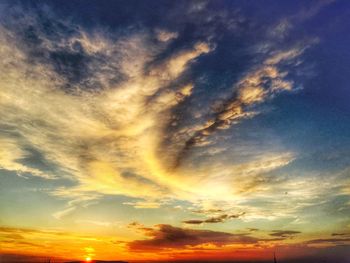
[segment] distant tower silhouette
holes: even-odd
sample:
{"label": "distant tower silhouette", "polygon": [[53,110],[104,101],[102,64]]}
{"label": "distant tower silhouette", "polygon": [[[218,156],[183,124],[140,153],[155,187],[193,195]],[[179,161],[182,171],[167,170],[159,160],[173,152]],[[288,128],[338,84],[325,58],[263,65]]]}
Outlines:
{"label": "distant tower silhouette", "polygon": [[277,263],[276,257],[276,253],[274,251],[274,263]]}

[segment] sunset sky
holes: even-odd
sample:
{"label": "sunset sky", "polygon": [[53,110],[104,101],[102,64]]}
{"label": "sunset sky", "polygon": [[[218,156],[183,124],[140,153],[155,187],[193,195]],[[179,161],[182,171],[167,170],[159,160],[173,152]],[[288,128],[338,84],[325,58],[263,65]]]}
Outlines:
{"label": "sunset sky", "polygon": [[82,260],[86,259],[144,261],[201,260],[272,260],[274,251],[280,261],[294,259],[346,263],[350,260],[350,1],[289,1],[285,0],[241,1],[102,0],[12,1],[0,1],[0,262],[39,260],[50,257],[56,260]]}

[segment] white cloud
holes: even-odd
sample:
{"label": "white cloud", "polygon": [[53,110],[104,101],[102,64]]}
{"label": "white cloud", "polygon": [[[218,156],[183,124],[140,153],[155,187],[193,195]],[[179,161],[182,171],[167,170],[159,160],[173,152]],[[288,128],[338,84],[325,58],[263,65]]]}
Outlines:
{"label": "white cloud", "polygon": [[70,207],[69,207],[61,211],[55,212],[53,215],[53,217],[57,218],[55,219],[59,219],[59,220],[75,211],[76,209],[76,207],[74,206]]}
{"label": "white cloud", "polygon": [[[264,191],[265,184],[260,180],[259,175],[288,165],[294,158],[294,154],[287,151],[267,152],[241,164],[223,163],[214,158],[214,162],[198,166],[194,164],[178,169],[169,169],[173,156],[179,153],[179,149],[191,137],[195,138],[196,144],[205,145],[216,130],[227,129],[246,118],[252,118],[259,112],[246,108],[266,101],[281,90],[288,91],[293,90],[293,83],[285,78],[287,74],[280,69],[279,63],[290,62],[302,54],[303,46],[274,52],[260,64],[253,66],[233,87],[239,94],[226,103],[222,111],[216,114],[216,118],[207,120],[204,124],[190,123],[174,136],[173,145],[163,149],[165,131],[172,119],[172,110],[194,93],[194,83],[189,82],[169,88],[191,65],[193,61],[214,50],[208,42],[199,42],[190,47],[178,51],[156,64],[152,64],[154,58],[166,48],[166,43],[153,44],[152,37],[143,32],[135,32],[115,40],[103,31],[88,33],[80,29],[70,36],[60,36],[58,43],[53,43],[38,29],[37,33],[44,43],[43,47],[47,52],[58,49],[71,51],[76,43],[93,59],[88,63],[89,81],[98,85],[94,90],[85,90],[84,82],[70,83],[73,89],[68,91],[63,88],[67,83],[65,76],[57,73],[53,65],[45,61],[30,63],[32,59],[14,33],[2,26],[0,45],[1,86],[0,95],[1,127],[6,127],[7,132],[1,134],[0,145],[4,153],[0,158],[0,166],[4,169],[30,173],[36,176],[70,178],[76,185],[53,190],[52,195],[73,200],[61,211],[56,212],[53,216],[60,219],[103,195],[122,195],[139,198],[141,201],[127,203],[139,208],[155,208],[162,204],[163,200],[170,198],[188,200],[196,203],[200,199],[211,199],[215,201],[225,201],[239,200],[252,191]],[[25,149],[29,146],[39,152],[45,160],[59,167],[59,171],[49,175],[39,168],[30,168],[21,161],[28,154]],[[33,18],[24,20],[35,27],[37,21]],[[117,81],[111,81],[116,73],[124,77]],[[222,153],[225,149],[212,152],[213,155]]]}

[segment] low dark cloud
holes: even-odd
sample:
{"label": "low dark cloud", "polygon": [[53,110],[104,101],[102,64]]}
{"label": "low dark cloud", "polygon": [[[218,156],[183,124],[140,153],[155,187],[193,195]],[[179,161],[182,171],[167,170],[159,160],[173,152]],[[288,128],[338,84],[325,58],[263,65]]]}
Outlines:
{"label": "low dark cloud", "polygon": [[227,214],[223,214],[218,216],[207,218],[209,219],[201,220],[196,219],[192,220],[187,220],[183,221],[183,223],[190,224],[194,224],[211,223],[221,223],[226,221],[230,219],[236,219],[244,215],[246,213],[241,213],[239,214],[233,214],[229,215]]}
{"label": "low dark cloud", "polygon": [[195,220],[187,220],[183,221],[183,223],[190,224],[201,224],[205,221],[203,220],[199,220],[193,219]]}
{"label": "low dark cloud", "polygon": [[195,210],[191,211],[194,213],[203,214],[220,213],[225,211],[221,209],[211,209],[203,210],[205,209],[201,209],[199,210]]}
{"label": "low dark cloud", "polygon": [[328,243],[341,244],[348,243],[350,242],[350,238],[327,238],[325,239],[318,239],[310,240],[305,243],[310,244],[330,244]]}
{"label": "low dark cloud", "polygon": [[45,232],[38,230],[34,229],[22,228],[4,227],[0,227],[0,234],[6,234],[10,233],[17,234],[22,234],[26,233],[30,234],[35,233],[45,233]]}
{"label": "low dark cloud", "polygon": [[350,236],[350,233],[332,233],[332,236]]}
{"label": "low dark cloud", "polygon": [[237,243],[242,244],[253,244],[258,243],[259,239],[243,234],[235,234],[224,232],[205,230],[200,230],[176,227],[165,224],[161,224],[151,228],[145,228],[139,229],[149,238],[142,240],[136,240],[129,243],[129,248],[132,250],[150,250],[154,249],[156,250],[168,248],[181,248],[189,245],[194,246],[202,244],[209,243],[219,246],[227,244],[233,244]]}
{"label": "low dark cloud", "polygon": [[13,240],[9,239],[10,240],[4,240],[2,241],[2,245],[7,246],[12,246],[10,245],[19,246],[25,246],[34,247],[43,248],[46,246],[38,244],[37,244],[33,242],[21,241],[15,240],[17,239]]}
{"label": "low dark cloud", "polygon": [[[21,254],[16,254],[4,253],[0,255],[0,261],[3,262],[8,262],[17,263],[22,262],[26,263],[31,262],[47,262],[48,258],[47,256],[37,256]],[[52,256],[51,259],[53,259]]]}
{"label": "low dark cloud", "polygon": [[286,238],[289,238],[301,233],[300,231],[288,230],[274,230],[270,235],[270,236]]}

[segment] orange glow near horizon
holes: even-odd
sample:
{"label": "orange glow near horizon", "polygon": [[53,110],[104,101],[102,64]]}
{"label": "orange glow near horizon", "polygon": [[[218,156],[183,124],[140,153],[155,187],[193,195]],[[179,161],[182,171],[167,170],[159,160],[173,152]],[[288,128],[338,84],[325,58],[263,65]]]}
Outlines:
{"label": "orange glow near horizon", "polygon": [[[137,240],[137,243],[134,239],[124,240],[120,240],[115,236],[94,236],[65,232],[28,229],[10,228],[6,228],[0,229],[0,237],[4,237],[5,242],[2,243],[2,253],[23,255],[31,257],[33,256],[46,257],[49,255],[53,258],[62,262],[69,260],[76,260],[82,257],[81,250],[85,251],[84,258],[86,262],[92,262],[93,258],[101,260],[147,261],[200,260],[267,260],[271,259],[275,250],[279,259],[289,259],[297,256],[309,256],[316,255],[325,248],[316,247],[315,245],[301,245],[304,241],[296,237],[293,243],[285,243],[278,241],[259,241],[255,243],[249,244],[243,242],[234,244],[216,244],[213,242],[206,242],[202,244],[184,245],[182,243],[174,244],[165,243],[161,245],[158,240],[155,244],[151,242],[160,237],[161,233],[159,228],[145,228],[149,236]],[[15,233],[23,238],[12,242],[6,242],[10,235],[9,233]],[[183,228],[165,228],[163,225],[163,229],[175,231],[180,229],[189,231],[189,233],[196,230]],[[44,248],[40,243],[43,238],[48,241]],[[157,235],[156,238],[150,236],[150,231],[154,231],[153,235]]]}

